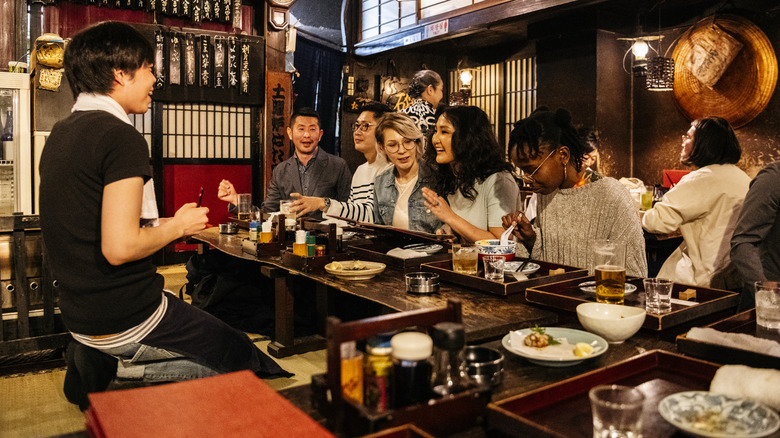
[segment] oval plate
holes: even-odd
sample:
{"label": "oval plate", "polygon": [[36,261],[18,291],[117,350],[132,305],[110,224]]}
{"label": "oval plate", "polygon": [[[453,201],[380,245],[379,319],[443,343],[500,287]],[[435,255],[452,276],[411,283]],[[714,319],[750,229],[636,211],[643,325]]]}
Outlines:
{"label": "oval plate", "polygon": [[[384,271],[386,265],[382,263],[368,261],[340,261],[326,264],[324,267],[327,272],[341,278],[349,280],[367,280]],[[365,266],[368,269],[354,270],[352,269],[358,262]],[[335,263],[341,264],[341,269],[334,269]]]}
{"label": "oval plate", "polygon": [[[596,295],[596,290],[595,281],[587,281],[579,284],[578,287],[584,292],[591,295]],[[625,295],[630,295],[637,291],[637,287],[630,283],[625,283]]]}
{"label": "oval plate", "polygon": [[762,404],[745,399],[710,393],[705,391],[689,391],[670,395],[661,400],[658,406],[659,412],[664,419],[676,427],[695,436],[713,438],[726,438],[735,437],[754,438],[767,436],[780,429],[780,417],[770,408]]}
{"label": "oval plate", "polygon": [[[523,262],[521,261],[509,261],[504,263],[504,271],[508,273],[514,272]],[[540,269],[540,265],[532,262],[530,262],[523,268],[522,273],[528,275],[532,274],[536,272]]]}
{"label": "oval plate", "polygon": [[426,253],[427,255],[431,255],[436,253],[442,250],[444,246],[437,244],[425,244],[421,243],[419,244],[412,244],[404,246],[403,249],[416,251]]}
{"label": "oval plate", "polygon": [[[548,355],[543,354],[544,349],[539,349],[522,345],[520,348],[514,348],[511,343],[510,334],[505,335],[502,341],[502,345],[510,352],[520,356],[535,364],[552,367],[563,367],[575,365],[587,360],[599,356],[608,350],[608,343],[600,336],[588,332],[572,329],[550,327],[546,329],[546,333],[552,336],[557,340],[564,339],[571,345],[572,352],[570,357],[564,357],[552,358]],[[574,356],[573,351],[575,345],[580,342],[591,344],[594,349],[593,353],[586,357],[578,357]],[[531,332],[531,328],[518,330],[522,336],[528,336]]]}

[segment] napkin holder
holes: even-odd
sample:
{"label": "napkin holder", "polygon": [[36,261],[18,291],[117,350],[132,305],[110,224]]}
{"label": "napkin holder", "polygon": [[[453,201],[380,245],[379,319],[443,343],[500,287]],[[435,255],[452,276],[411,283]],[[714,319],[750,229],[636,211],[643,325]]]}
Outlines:
{"label": "napkin holder", "polygon": [[327,374],[312,376],[312,405],[328,419],[330,429],[346,436],[357,436],[411,423],[434,436],[448,436],[455,432],[465,430],[477,425],[485,415],[491,398],[491,390],[488,386],[472,388],[447,398],[433,399],[423,403],[399,409],[393,409],[380,413],[372,412],[364,406],[342,397],[341,376],[341,346],[344,342],[361,341],[371,336],[405,329],[409,327],[430,327],[440,322],[462,322],[462,303],[456,299],[448,299],[446,307],[408,311],[342,323],[338,318],[329,317],[327,321]]}

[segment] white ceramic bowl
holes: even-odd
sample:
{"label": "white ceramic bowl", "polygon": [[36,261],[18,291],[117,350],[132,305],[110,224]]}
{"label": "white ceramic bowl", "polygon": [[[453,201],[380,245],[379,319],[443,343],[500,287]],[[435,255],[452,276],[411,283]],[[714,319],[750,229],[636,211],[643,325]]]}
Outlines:
{"label": "white ceramic bowl", "polygon": [[509,261],[515,258],[515,241],[511,239],[507,245],[499,245],[499,239],[488,239],[486,240],[481,240],[474,243],[478,248],[478,254],[480,259],[485,255],[499,255],[504,256],[505,260]]}
{"label": "white ceramic bowl", "polygon": [[646,316],[646,312],[643,308],[621,305],[601,303],[593,303],[592,302],[579,304],[576,309],[577,315],[580,322],[587,331],[594,333],[602,337],[612,344],[618,344],[623,342],[635,334],[643,324]]}

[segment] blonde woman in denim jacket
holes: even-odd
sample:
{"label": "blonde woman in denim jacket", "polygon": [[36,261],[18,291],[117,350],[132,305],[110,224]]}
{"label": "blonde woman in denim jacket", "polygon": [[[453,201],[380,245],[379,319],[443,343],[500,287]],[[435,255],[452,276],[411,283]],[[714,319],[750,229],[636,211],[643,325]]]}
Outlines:
{"label": "blonde woman in denim jacket", "polygon": [[378,175],[374,183],[374,205],[375,223],[411,230],[433,233],[442,225],[441,221],[426,208],[421,189],[433,183],[430,168],[420,161],[424,139],[422,133],[411,118],[401,113],[387,113],[379,121],[375,131],[380,153],[384,154],[393,165],[393,167]]}

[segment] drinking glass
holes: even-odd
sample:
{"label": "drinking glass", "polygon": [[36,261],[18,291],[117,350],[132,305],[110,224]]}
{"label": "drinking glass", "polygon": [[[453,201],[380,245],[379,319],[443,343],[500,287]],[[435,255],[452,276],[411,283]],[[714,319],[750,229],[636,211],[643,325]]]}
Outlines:
{"label": "drinking glass", "polygon": [[645,192],[640,195],[640,208],[642,211],[646,211],[652,208],[653,204],[654,196],[654,187],[648,185]]}
{"label": "drinking glass", "polygon": [[252,212],[252,197],[251,193],[243,193],[238,195],[238,220],[250,220]]}
{"label": "drinking glass", "polygon": [[674,283],[671,280],[658,278],[648,278],[643,279],[645,294],[646,311],[649,313],[659,314],[671,312],[671,294]]}
{"label": "drinking glass", "polygon": [[755,285],[756,292],[755,296],[757,325],[764,328],[776,330],[780,329],[780,283],[772,281],[757,281]]}
{"label": "drinking glass", "polygon": [[623,304],[626,274],[625,265],[625,261],[626,247],[624,242],[609,240],[594,240],[593,252],[595,271],[596,296],[597,302],[615,304]]}
{"label": "drinking glass", "polygon": [[475,275],[478,271],[478,247],[472,244],[452,244],[452,260],[454,272],[469,275]]}
{"label": "drinking glass", "polygon": [[642,414],[645,397],[643,393],[636,388],[618,385],[601,385],[593,388],[588,392],[591,404],[593,423],[593,438],[642,438]]}
{"label": "drinking glass", "polygon": [[505,260],[504,256],[498,255],[484,255],[482,261],[483,259],[485,274],[485,278],[489,280],[496,281],[503,281],[504,273],[504,266]]}
{"label": "drinking glass", "polygon": [[280,213],[284,215],[286,217],[284,218],[296,219],[296,215],[292,211],[291,207],[293,200],[287,199],[289,200],[281,200],[280,203]]}

